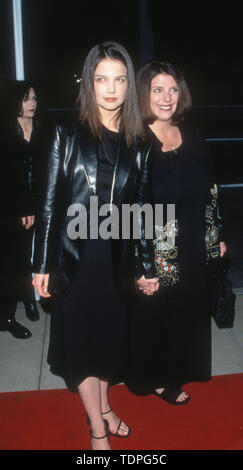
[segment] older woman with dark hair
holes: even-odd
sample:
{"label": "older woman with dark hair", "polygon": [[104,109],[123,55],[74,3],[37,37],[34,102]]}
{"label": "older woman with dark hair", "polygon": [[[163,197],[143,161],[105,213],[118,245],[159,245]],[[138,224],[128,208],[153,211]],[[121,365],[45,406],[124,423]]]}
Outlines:
{"label": "older woman with dark hair", "polygon": [[[158,397],[174,405],[187,404],[191,397],[180,388],[189,381],[204,381],[210,379],[211,369],[211,323],[207,299],[206,272],[206,263],[209,257],[217,254],[222,256],[227,248],[222,238],[221,220],[217,211],[217,187],[213,184],[212,167],[206,143],[187,118],[191,105],[191,96],[183,74],[177,66],[166,62],[153,61],[144,65],[138,73],[138,93],[141,112],[145,127],[146,140],[153,146],[149,161],[149,171],[153,203],[164,205],[164,218],[155,228],[154,242],[154,260],[160,285],[159,291],[154,294],[149,289],[143,288],[138,280],[138,302],[130,316],[130,355],[127,385],[134,392],[140,394],[154,393]],[[139,252],[137,258],[138,279],[141,271]]]}
{"label": "older woman with dark hair", "polygon": [[[52,296],[54,308],[52,318],[48,359],[52,371],[64,378],[70,390],[79,392],[91,425],[92,449],[110,449],[108,438],[109,434],[127,438],[131,430],[111,409],[108,399],[108,387],[122,378],[127,365],[128,355],[128,313],[126,305],[134,288],[133,267],[134,256],[131,240],[116,238],[102,237],[100,227],[105,218],[101,214],[106,207],[108,217],[123,205],[143,200],[147,177],[146,166],[147,147],[143,145],[139,137],[142,127],[137,100],[134,72],[130,57],[125,49],[118,43],[107,41],[92,48],[85,61],[81,81],[79,122],[69,126],[57,125],[48,161],[43,199],[37,222],[35,253],[35,269],[34,284],[39,294],[44,297]],[[153,265],[146,253],[146,240],[142,246],[144,272],[141,281],[147,288],[156,290],[158,281],[153,278]],[[81,207],[89,218],[80,220],[78,215],[75,229],[75,214]],[[87,224],[88,234],[81,236],[78,228],[81,223],[81,230]],[[97,230],[92,231],[93,223]],[[73,222],[73,231],[69,228]]]}

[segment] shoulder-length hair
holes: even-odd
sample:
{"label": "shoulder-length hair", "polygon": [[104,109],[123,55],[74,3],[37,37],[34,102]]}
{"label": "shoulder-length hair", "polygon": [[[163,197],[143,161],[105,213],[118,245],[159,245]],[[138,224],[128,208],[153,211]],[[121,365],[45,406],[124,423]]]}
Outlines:
{"label": "shoulder-length hair", "polygon": [[80,90],[78,100],[80,105],[79,120],[82,123],[87,125],[95,138],[101,138],[101,119],[99,110],[96,101],[94,90],[94,77],[96,68],[100,61],[107,58],[115,60],[120,60],[125,66],[127,70],[127,87],[125,100],[116,116],[117,122],[119,122],[121,131],[123,132],[128,146],[132,145],[138,135],[142,133],[142,122],[139,110],[135,77],[132,61],[128,53],[124,47],[116,42],[110,41],[106,41],[93,47],[90,51],[84,63],[81,80]]}
{"label": "shoulder-length hair", "polygon": [[29,81],[17,81],[14,85],[12,91],[11,101],[12,105],[12,113],[15,118],[16,118],[22,115],[22,110],[23,112],[22,106],[23,100],[27,100],[29,95],[30,89],[33,88],[37,97],[37,93],[35,84]]}
{"label": "shoulder-length hair", "polygon": [[186,115],[189,111],[192,105],[191,94],[182,72],[177,65],[168,62],[150,61],[145,64],[139,71],[137,75],[137,82],[139,105],[142,119],[144,123],[151,124],[154,122],[155,118],[151,110],[150,104],[151,82],[156,75],[161,74],[166,74],[173,77],[179,89],[179,97],[177,107],[172,119],[173,125],[178,124],[183,121]]}

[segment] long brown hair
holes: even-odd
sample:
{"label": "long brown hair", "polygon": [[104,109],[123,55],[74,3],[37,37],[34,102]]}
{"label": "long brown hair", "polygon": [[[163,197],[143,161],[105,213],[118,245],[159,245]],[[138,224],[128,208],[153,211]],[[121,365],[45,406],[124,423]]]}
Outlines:
{"label": "long brown hair", "polygon": [[126,66],[127,72],[127,83],[128,83],[125,100],[117,116],[121,130],[124,134],[128,146],[132,145],[138,135],[142,133],[142,121],[140,116],[133,65],[130,57],[125,48],[117,42],[110,41],[106,41],[93,47],[88,54],[83,67],[80,89],[78,100],[80,104],[79,121],[84,124],[88,125],[92,133],[95,138],[101,138],[101,122],[99,110],[96,101],[94,90],[94,78],[95,70],[100,61],[107,58],[115,60],[119,60]]}
{"label": "long brown hair", "polygon": [[191,95],[183,74],[177,65],[168,62],[150,61],[145,64],[138,72],[137,77],[138,94],[140,110],[143,122],[150,124],[154,123],[155,117],[151,111],[150,104],[151,82],[154,77],[160,74],[166,74],[172,76],[177,84],[179,89],[179,98],[176,110],[172,118],[173,124],[179,124],[179,122],[183,121],[190,108],[192,103],[191,99]]}

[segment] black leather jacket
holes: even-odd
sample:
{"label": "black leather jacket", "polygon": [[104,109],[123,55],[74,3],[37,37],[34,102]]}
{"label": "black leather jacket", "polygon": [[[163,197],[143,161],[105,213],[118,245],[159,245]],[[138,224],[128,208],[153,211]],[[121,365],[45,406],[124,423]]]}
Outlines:
{"label": "black leather jacket", "polygon": [[[34,273],[50,273],[49,291],[52,295],[61,296],[67,295],[82,257],[85,240],[79,239],[73,240],[68,237],[67,228],[70,219],[67,215],[67,210],[70,205],[76,203],[84,205],[88,210],[90,202],[90,196],[96,195],[97,171],[97,153],[95,141],[84,126],[77,124],[66,126],[59,124],[55,128],[55,133],[48,159],[42,201],[39,213],[37,217],[34,263]],[[139,138],[130,149],[125,143],[125,139],[121,137],[113,175],[113,182],[111,190],[111,203],[116,204],[119,210],[122,204],[131,204],[135,202],[142,204],[147,201],[147,159],[149,152],[149,148],[144,146]],[[117,287],[122,299],[128,300],[127,294],[133,292],[135,283],[134,278],[134,249],[132,240],[117,239],[112,241],[112,256],[114,268],[114,277]],[[151,242],[142,238],[139,243],[140,261],[140,271],[139,276],[143,274],[147,277],[154,277],[155,273],[151,254],[152,246],[149,248]]]}

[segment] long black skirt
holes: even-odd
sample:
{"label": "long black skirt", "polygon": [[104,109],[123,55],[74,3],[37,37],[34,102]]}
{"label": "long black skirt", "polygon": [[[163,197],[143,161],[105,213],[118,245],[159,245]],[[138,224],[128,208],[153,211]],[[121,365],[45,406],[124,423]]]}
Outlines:
{"label": "long black skirt", "polygon": [[160,292],[151,296],[147,296],[139,292],[138,297],[138,303],[132,308],[129,318],[130,326],[129,359],[125,383],[132,392],[139,395],[151,394],[156,388],[165,387],[172,389],[179,389],[185,384],[192,381],[206,381],[211,379],[211,321],[207,306],[207,299],[202,285],[197,289],[174,289],[169,293],[160,288]]}
{"label": "long black skirt", "polygon": [[127,366],[128,354],[128,310],[126,305],[122,304],[118,296],[113,279],[111,249],[111,240],[86,240],[85,251],[75,280],[68,296],[54,299],[51,320],[51,326],[48,359],[52,372],[62,377],[71,391],[77,391],[77,387],[85,378],[92,376],[108,380],[113,384],[123,380],[123,372]]}

